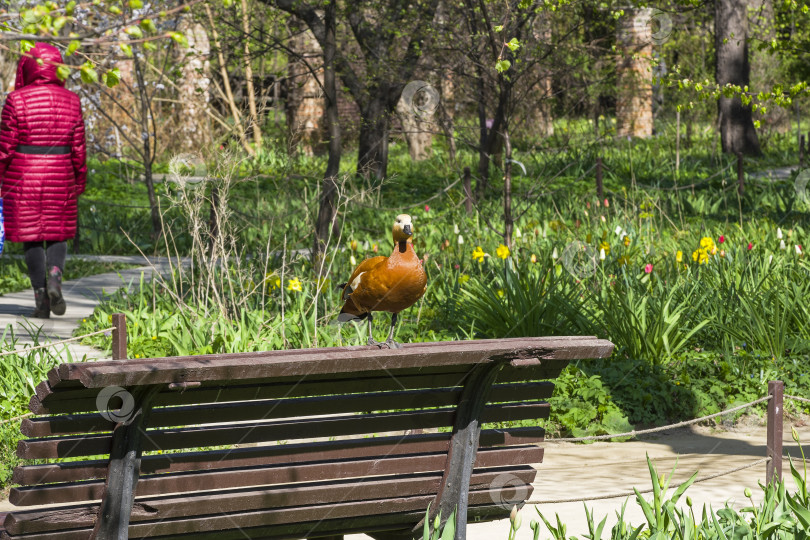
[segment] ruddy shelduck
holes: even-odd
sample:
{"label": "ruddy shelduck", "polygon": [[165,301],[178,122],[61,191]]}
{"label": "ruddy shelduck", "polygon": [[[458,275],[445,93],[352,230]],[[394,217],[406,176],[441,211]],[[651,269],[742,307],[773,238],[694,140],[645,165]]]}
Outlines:
{"label": "ruddy shelduck", "polygon": [[[423,296],[426,290],[427,277],[421,261],[414,251],[412,240],[413,232],[412,218],[408,215],[402,214],[397,216],[392,230],[394,246],[391,256],[377,256],[362,261],[353,272],[348,282],[339,286],[343,289],[342,298],[345,302],[338,318],[339,323],[367,318],[369,331],[368,344],[400,349],[401,345],[393,340],[393,336],[398,314],[414,304]],[[391,326],[387,340],[383,343],[375,341],[372,334],[373,311],[386,311],[392,313]]]}

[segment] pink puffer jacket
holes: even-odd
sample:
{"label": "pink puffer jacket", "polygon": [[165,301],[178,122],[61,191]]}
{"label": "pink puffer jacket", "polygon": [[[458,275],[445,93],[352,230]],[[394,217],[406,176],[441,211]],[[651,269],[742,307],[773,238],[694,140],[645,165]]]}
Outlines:
{"label": "pink puffer jacket", "polygon": [[57,76],[57,66],[63,61],[59,50],[49,44],[39,43],[19,61],[14,91],[9,94],[2,112],[0,127],[0,174],[6,235],[7,240],[18,242],[47,240],[58,241],[74,238],[76,232],[77,198],[84,191],[86,182],[86,161],[85,130],[79,96],[65,88]]}

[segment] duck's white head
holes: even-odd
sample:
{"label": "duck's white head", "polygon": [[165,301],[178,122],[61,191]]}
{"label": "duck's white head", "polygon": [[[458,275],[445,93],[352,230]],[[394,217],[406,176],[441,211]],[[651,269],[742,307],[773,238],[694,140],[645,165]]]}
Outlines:
{"label": "duck's white head", "polygon": [[397,216],[393,226],[393,239],[395,243],[404,242],[411,238],[413,234],[413,228],[411,216],[405,214],[401,214]]}

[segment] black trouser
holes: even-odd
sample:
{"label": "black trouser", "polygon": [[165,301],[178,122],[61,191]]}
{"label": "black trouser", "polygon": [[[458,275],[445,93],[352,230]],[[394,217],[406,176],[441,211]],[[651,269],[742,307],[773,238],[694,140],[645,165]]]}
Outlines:
{"label": "black trouser", "polygon": [[37,242],[23,242],[24,247],[25,259],[28,268],[31,284],[34,289],[44,288],[46,284],[47,271],[46,262],[47,257],[47,265],[51,267],[56,266],[60,271],[64,270],[67,249],[67,245],[65,241],[50,241],[46,242],[47,248],[43,247],[43,241]]}

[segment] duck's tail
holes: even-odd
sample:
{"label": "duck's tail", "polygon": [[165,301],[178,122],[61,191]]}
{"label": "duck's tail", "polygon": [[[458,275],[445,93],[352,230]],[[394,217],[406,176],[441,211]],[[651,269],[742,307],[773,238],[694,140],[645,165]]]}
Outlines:
{"label": "duck's tail", "polygon": [[337,321],[342,323],[345,322],[362,320],[368,317],[368,312],[364,313],[360,311],[349,297],[345,302],[337,319]]}

